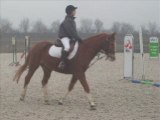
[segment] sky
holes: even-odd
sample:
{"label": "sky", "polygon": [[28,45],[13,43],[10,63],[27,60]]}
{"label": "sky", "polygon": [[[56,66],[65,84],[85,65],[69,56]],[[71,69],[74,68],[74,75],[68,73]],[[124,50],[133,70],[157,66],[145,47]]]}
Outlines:
{"label": "sky", "polygon": [[104,27],[106,28],[110,28],[114,22],[118,21],[119,22],[126,22],[131,24],[138,28],[141,25],[146,25],[150,22],[154,22],[158,24],[159,27],[160,25],[160,0],[0,0],[0,17],[8,19],[12,22],[13,27],[18,27],[20,22],[23,18],[29,18],[32,24],[38,20],[40,20],[49,27],[53,21],[58,20],[62,21],[64,19],[65,13],[65,7],[70,4],[78,7],[77,11],[76,20],[78,27],[80,24],[80,20],[83,19],[92,19],[93,22],[95,19],[99,19],[104,22]]}

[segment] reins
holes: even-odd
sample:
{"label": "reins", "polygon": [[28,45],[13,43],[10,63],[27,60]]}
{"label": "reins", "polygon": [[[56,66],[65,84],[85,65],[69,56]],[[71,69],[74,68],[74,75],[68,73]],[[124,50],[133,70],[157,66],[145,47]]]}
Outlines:
{"label": "reins", "polygon": [[[88,68],[89,68],[95,64],[97,62],[107,56],[105,55],[104,55],[100,57],[100,53],[98,53],[96,60],[90,64]],[[107,58],[106,59],[107,61]]]}
{"label": "reins", "polygon": [[[102,51],[97,54],[97,59],[93,62],[90,64],[88,68],[89,68],[95,64],[97,62],[105,57],[106,57],[105,61],[106,60],[108,59],[108,56],[105,55],[104,51]],[[110,52],[110,47],[108,42],[110,41],[107,41],[108,45],[107,43],[107,52]],[[99,53],[103,53],[104,55],[100,57],[101,54]],[[104,43],[104,45],[105,45],[105,44]]]}

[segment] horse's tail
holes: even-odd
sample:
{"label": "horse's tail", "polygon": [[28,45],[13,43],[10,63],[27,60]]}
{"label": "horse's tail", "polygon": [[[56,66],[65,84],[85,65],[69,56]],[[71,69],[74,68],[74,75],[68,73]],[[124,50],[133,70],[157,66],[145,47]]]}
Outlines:
{"label": "horse's tail", "polygon": [[30,57],[30,53],[28,53],[25,63],[17,70],[15,75],[13,79],[13,81],[17,81],[18,84],[20,78],[22,74],[26,69],[28,65]]}

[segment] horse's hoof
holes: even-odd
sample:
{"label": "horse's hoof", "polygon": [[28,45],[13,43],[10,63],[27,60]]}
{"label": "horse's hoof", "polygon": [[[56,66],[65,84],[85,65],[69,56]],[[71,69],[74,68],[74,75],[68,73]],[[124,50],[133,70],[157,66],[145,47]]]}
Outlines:
{"label": "horse's hoof", "polygon": [[50,105],[50,103],[48,102],[44,102],[45,105]]}
{"label": "horse's hoof", "polygon": [[20,97],[20,101],[24,101],[24,98],[22,97]]}
{"label": "horse's hoof", "polygon": [[90,110],[96,110],[96,106],[95,105],[91,105],[90,108]]}
{"label": "horse's hoof", "polygon": [[49,100],[45,100],[44,103],[46,105],[50,105]]}
{"label": "horse's hoof", "polygon": [[63,104],[62,100],[59,100],[58,103],[59,105],[63,105]]}

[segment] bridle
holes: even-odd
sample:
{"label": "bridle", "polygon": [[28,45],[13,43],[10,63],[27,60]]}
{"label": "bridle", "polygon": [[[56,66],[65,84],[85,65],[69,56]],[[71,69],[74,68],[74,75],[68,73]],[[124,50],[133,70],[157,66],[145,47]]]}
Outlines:
{"label": "bridle", "polygon": [[104,53],[106,56],[106,60],[110,57],[111,57],[114,52],[114,50],[112,50],[112,46],[113,47],[111,43],[112,42],[108,37],[105,41],[105,42],[102,47],[102,48],[106,48],[106,50],[101,50],[103,54]]}
{"label": "bridle", "polygon": [[[104,58],[105,58],[105,60],[108,60],[110,56],[111,56],[114,51],[111,50],[112,46],[111,46],[110,41],[109,39],[106,39],[104,44],[102,45],[102,48],[108,48],[106,50],[102,50],[97,54],[97,57],[96,60],[93,62],[89,66],[90,67],[93,66],[96,62]],[[103,54],[103,56],[101,56],[101,53]],[[106,57],[106,58],[105,57]]]}

